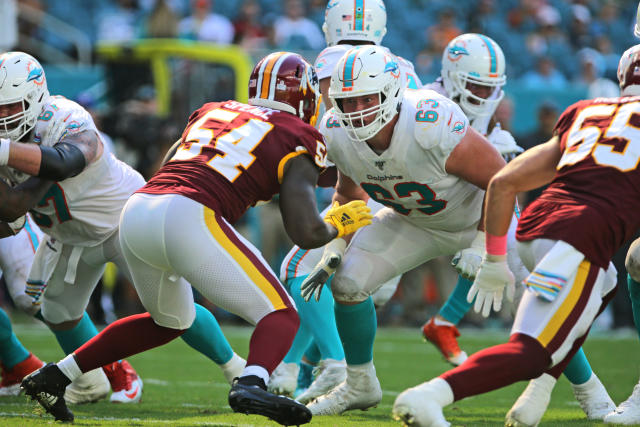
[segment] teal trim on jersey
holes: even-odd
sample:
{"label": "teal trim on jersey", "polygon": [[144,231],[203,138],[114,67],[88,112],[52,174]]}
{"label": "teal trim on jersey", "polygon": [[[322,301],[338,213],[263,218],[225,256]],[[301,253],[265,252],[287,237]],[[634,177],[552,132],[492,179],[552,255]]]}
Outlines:
{"label": "teal trim on jersey", "polygon": [[497,72],[497,56],[494,47],[491,42],[487,37],[483,35],[479,35],[479,36],[483,41],[487,47],[490,57],[490,69],[489,73],[492,74],[496,74]]}
{"label": "teal trim on jersey", "polygon": [[370,297],[360,303],[352,305],[335,304],[335,313],[337,325],[343,345],[347,364],[351,365],[355,365],[367,363],[373,361],[373,346],[377,328],[377,319],[373,299]]}
{"label": "teal trim on jersey", "polygon": [[458,280],[453,291],[449,296],[447,300],[438,313],[439,315],[456,326],[473,305],[473,300],[471,303],[467,302],[467,295],[472,285],[471,281],[460,276],[458,276]]}
{"label": "teal trim on jersey", "polygon": [[60,346],[66,355],[70,354],[98,334],[98,331],[86,311],[80,321],[70,330],[52,330]]}
{"label": "teal trim on jersey", "polygon": [[409,74],[407,74],[407,78],[408,84],[407,82],[407,87],[411,89],[419,89],[419,88],[415,79],[415,77]]}
{"label": "teal trim on jersey", "polygon": [[284,281],[287,282],[291,280],[296,278],[296,270],[298,265],[301,260],[309,251],[304,249],[298,248],[287,264],[285,279]]}
{"label": "teal trim on jersey", "polygon": [[195,304],[195,318],[193,324],[181,336],[184,342],[219,365],[229,362],[233,356],[234,352],[223,333],[216,319],[210,311],[199,304]]}
{"label": "teal trim on jersey", "polygon": [[639,336],[640,336],[640,283],[631,278],[631,276],[627,275],[628,288],[631,301],[633,317],[636,328]]}
{"label": "teal trim on jersey", "polygon": [[592,376],[593,372],[591,367],[582,348],[580,348],[568,364],[563,373],[572,384],[577,385],[586,383]]}
{"label": "teal trim on jersey", "polygon": [[364,31],[364,0],[355,0],[354,15],[354,31]]}
{"label": "teal trim on jersey", "polygon": [[25,226],[24,228],[28,234],[34,251],[37,250],[39,243],[38,237],[33,228],[29,219],[27,216]]}
{"label": "teal trim on jersey", "polygon": [[6,369],[12,369],[17,364],[23,361],[29,357],[29,353],[17,338],[12,329],[12,326],[9,318],[4,310],[0,309],[0,360]]}

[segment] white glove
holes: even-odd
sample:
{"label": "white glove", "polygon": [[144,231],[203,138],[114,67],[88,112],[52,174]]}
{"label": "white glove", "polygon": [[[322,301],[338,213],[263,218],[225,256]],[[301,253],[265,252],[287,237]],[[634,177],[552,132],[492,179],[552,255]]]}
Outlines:
{"label": "white glove", "polygon": [[452,259],[452,264],[461,276],[467,279],[471,280],[475,277],[483,257],[485,245],[485,234],[483,231],[479,231],[472,242],[469,248],[457,252]]}
{"label": "white glove", "polygon": [[325,245],[322,258],[310,274],[306,277],[301,286],[301,296],[307,303],[315,293],[315,301],[319,301],[321,292],[324,285],[340,264],[346,248],[346,241],[341,238],[337,238]]}
{"label": "white glove", "polygon": [[4,166],[8,165],[9,158],[10,152],[10,148],[11,140],[9,139],[4,138],[0,138],[0,166]]}
{"label": "white glove", "polygon": [[510,132],[502,129],[500,123],[497,123],[487,137],[488,141],[495,147],[504,158],[508,161],[515,157],[518,154],[524,151],[523,147],[518,146]]}
{"label": "white glove", "polygon": [[495,312],[497,312],[501,309],[503,294],[505,286],[507,287],[507,300],[513,301],[515,290],[515,279],[507,264],[506,255],[492,255],[486,254],[483,260],[474,282],[467,295],[467,302],[471,303],[475,297],[474,311],[479,313],[482,309],[482,316],[487,318],[490,313],[492,305]]}

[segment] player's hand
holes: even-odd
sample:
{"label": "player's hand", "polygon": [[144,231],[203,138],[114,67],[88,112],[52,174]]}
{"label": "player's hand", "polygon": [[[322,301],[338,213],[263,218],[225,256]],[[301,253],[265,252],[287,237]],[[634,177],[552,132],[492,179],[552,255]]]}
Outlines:
{"label": "player's hand", "polygon": [[472,281],[474,279],[481,264],[485,245],[485,233],[482,231],[478,231],[478,233],[471,244],[469,248],[457,252],[452,259],[452,264],[461,276]]}
{"label": "player's hand", "polygon": [[366,225],[371,224],[372,216],[369,208],[363,200],[355,200],[340,206],[337,201],[333,203],[332,207],[328,210],[325,216],[324,221],[335,227],[338,231],[337,237],[341,237],[352,233]]}
{"label": "player's hand", "polygon": [[319,301],[323,286],[334,272],[340,264],[346,247],[346,241],[338,237],[325,246],[322,258],[310,274],[306,277],[301,286],[301,297],[307,302],[315,295],[316,301]]}
{"label": "player's hand", "polygon": [[475,297],[474,311],[481,312],[483,317],[488,317],[491,311],[491,306],[497,313],[501,308],[504,289],[507,287],[507,298],[512,302],[515,291],[515,279],[507,264],[506,255],[499,256],[486,254],[483,260],[474,282],[467,295],[467,300],[470,304]]}
{"label": "player's hand", "polygon": [[510,132],[502,129],[500,123],[497,123],[492,130],[492,131],[487,137],[488,141],[496,148],[504,159],[508,162],[524,151],[522,147],[518,146],[517,143]]}

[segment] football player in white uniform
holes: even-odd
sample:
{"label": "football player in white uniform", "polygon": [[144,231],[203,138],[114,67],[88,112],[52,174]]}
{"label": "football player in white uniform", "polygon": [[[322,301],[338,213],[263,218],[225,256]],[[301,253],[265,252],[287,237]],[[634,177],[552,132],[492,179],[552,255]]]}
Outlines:
{"label": "football player in white uniform", "polygon": [[[332,281],[336,321],[343,344],[347,365],[347,379],[337,387],[308,404],[313,414],[337,414],[352,409],[365,409],[380,403],[382,394],[373,363],[373,345],[376,328],[375,312],[371,295],[386,281],[438,256],[451,254],[468,247],[478,233],[484,192],[489,180],[506,162],[483,136],[469,126],[468,119],[454,102],[431,90],[405,90],[401,78],[400,66],[394,56],[378,46],[359,46],[348,50],[333,70],[329,93],[334,108],[324,115],[320,129],[327,141],[329,157],[339,171],[334,201],[341,203],[371,197],[385,206],[375,216],[372,224],[353,237]],[[317,292],[321,284],[312,281],[301,285],[305,294]]]}
{"label": "football player in white uniform", "polygon": [[[114,262],[125,275],[130,276],[118,239],[118,224],[121,211],[130,195],[144,184],[142,176],[106,150],[89,113],[77,104],[62,97],[49,95],[43,68],[32,56],[21,52],[10,52],[0,55],[0,103],[3,113],[0,119],[0,173],[10,186],[0,179],[0,222],[0,237],[11,235],[12,231],[6,222],[14,222],[30,211],[33,218],[47,236],[38,248],[27,280],[30,286],[44,288],[41,306],[42,317],[55,333],[67,355],[96,335],[97,331],[84,312],[91,294],[109,261]],[[244,368],[244,360],[233,353],[212,314],[201,306],[196,312],[196,321],[183,337],[187,343],[200,351],[220,365],[229,381]],[[113,375],[112,384],[114,391],[110,400],[118,402],[139,402],[142,392],[142,382],[128,362],[122,361],[106,366],[105,373]],[[69,330],[76,332],[73,341],[68,335]]]}
{"label": "football player in white uniform", "polygon": [[[292,396],[297,387],[309,387],[295,397],[299,402],[306,403],[336,386],[346,378],[346,366],[342,344],[336,329],[333,313],[333,298],[330,291],[317,295],[317,301],[309,301],[311,294],[304,298],[300,295],[300,286],[310,273],[319,274],[322,281],[326,281],[337,266],[347,243],[340,238],[324,249],[304,250],[294,245],[282,264],[280,277],[295,301],[301,318],[301,325],[289,352],[271,376],[269,386],[272,391]],[[386,33],[386,9],[383,0],[373,0],[365,2],[346,0],[333,0],[327,4],[323,28],[327,46],[318,56],[314,65],[318,78],[323,101],[322,112],[329,104],[328,91],[331,73],[344,53],[356,45],[379,45]],[[416,89],[422,86],[412,63],[397,57],[401,73],[402,84],[410,88]],[[400,279],[399,275],[383,285],[374,296],[376,306],[383,305],[394,293]],[[370,198],[368,205],[374,214],[384,206]],[[302,377],[311,374],[313,368],[315,377],[310,385]],[[330,180],[324,186],[333,186],[336,181]],[[321,360],[316,360],[309,354],[317,354]],[[318,365],[316,370],[311,363]],[[297,380],[300,372],[301,381]],[[324,261],[320,263],[324,253]],[[329,175],[333,172],[324,172]]]}

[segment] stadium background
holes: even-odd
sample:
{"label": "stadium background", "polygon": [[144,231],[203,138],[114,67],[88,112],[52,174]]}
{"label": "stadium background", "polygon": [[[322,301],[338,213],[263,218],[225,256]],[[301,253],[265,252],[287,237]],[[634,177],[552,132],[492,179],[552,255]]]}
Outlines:
{"label": "stadium background", "polygon": [[[327,0],[0,0],[0,50],[24,50],[40,60],[46,71],[50,92],[78,101],[93,113],[99,127],[113,142],[117,155],[149,177],[156,169],[166,149],[178,137],[190,112],[204,102],[234,98],[246,100],[246,80],[255,60],[274,50],[295,50],[312,62],[325,45],[321,29]],[[626,0],[386,0],[388,19],[383,45],[414,63],[417,73],[425,84],[439,76],[442,52],[449,40],[464,32],[479,32],[490,36],[502,46],[507,62],[507,95],[496,113],[504,128],[511,130],[519,144],[526,148],[547,140],[558,113],[580,98],[617,95],[616,67],[621,53],[637,41],[633,36],[637,1]],[[456,280],[442,267],[448,260],[438,260],[405,275],[399,292],[379,314],[379,323],[410,326],[421,324],[439,305]],[[282,229],[277,203],[252,209],[241,224],[245,235],[263,251],[276,272],[290,244]],[[108,271],[98,292],[94,295],[90,312],[99,323],[113,321],[113,311],[121,316],[142,310],[131,286],[113,270]],[[611,309],[597,324],[601,328],[632,326],[623,262],[626,248],[617,257],[621,286]],[[490,319],[484,326],[503,326],[509,323],[509,314]],[[209,305],[223,323],[238,319]],[[469,314],[466,325],[482,326],[481,318]],[[0,304],[9,309],[11,300],[3,294]],[[324,203],[331,194],[321,191],[318,198]],[[521,198],[525,205],[536,193]]]}

